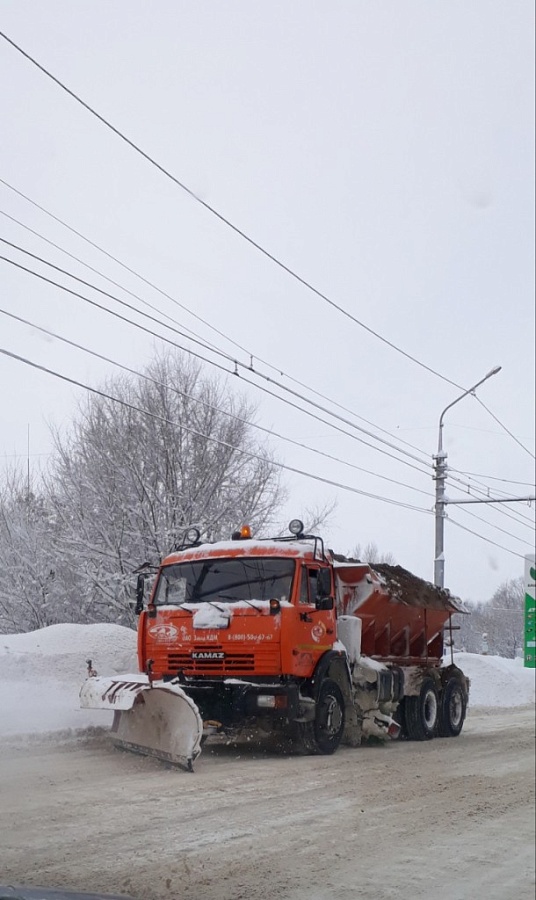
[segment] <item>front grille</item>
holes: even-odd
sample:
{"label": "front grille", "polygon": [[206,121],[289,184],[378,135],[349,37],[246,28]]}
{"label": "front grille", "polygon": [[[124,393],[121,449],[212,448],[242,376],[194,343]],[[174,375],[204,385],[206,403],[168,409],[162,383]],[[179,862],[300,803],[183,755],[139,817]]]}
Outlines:
{"label": "front grille", "polygon": [[[216,673],[220,675],[255,674],[280,674],[280,662],[278,648],[259,648],[252,652],[235,652],[227,650],[220,644],[212,645],[200,644],[189,648],[187,652],[170,652],[167,657],[167,669],[169,673],[175,673],[181,671],[188,675]],[[192,659],[191,652],[201,653],[224,652],[224,659],[215,659],[206,658],[198,659]]]}

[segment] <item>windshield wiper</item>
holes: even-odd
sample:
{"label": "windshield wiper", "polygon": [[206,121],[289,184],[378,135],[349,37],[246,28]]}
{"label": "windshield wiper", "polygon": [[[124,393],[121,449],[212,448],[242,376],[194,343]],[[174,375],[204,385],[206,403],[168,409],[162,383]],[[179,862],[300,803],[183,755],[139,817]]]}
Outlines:
{"label": "windshield wiper", "polygon": [[206,600],[201,602],[207,603],[223,613],[226,612],[225,607],[223,610],[220,605],[219,607],[215,601]]}
{"label": "windshield wiper", "polygon": [[262,613],[261,609],[253,604],[253,603],[246,599],[245,599],[241,601],[240,600],[235,602],[244,602],[248,604],[250,606],[258,613],[262,615]]}
{"label": "windshield wiper", "polygon": [[240,603],[244,602],[253,608],[258,613],[262,614],[261,609],[253,604],[254,603],[244,598],[235,598],[231,597],[226,593],[220,593],[219,596],[222,597],[228,597],[231,603]]}
{"label": "windshield wiper", "polygon": [[[213,601],[208,600],[204,600],[200,601],[193,600],[187,602],[192,603],[205,603],[212,606],[222,613],[227,611],[220,606],[219,606]],[[187,607],[186,604],[180,604],[179,607],[180,609],[184,609],[192,615],[199,610],[192,610]]]}

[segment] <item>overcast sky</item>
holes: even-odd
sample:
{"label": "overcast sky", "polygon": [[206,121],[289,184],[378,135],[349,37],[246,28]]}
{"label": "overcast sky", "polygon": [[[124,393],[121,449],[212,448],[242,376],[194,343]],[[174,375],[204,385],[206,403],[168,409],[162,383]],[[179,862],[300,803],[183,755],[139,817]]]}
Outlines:
{"label": "overcast sky", "polygon": [[[8,214],[156,306],[158,310],[239,360],[254,367],[345,418],[350,425],[317,412],[351,437],[230,376],[229,390],[241,389],[259,404],[258,423],[341,462],[272,437],[271,444],[281,463],[396,502],[396,505],[286,472],[288,500],[283,522],[314,504],[338,502],[325,536],[329,546],[342,553],[372,541],[418,575],[433,579],[434,536],[432,458],[437,448],[439,416],[444,407],[498,364],[503,368],[477,391],[495,419],[470,395],[445,415],[444,445],[456,477],[496,496],[534,496],[534,25],[532,0],[345,2],[152,2],[98,0],[88,3],[0,0],[1,30],[203,200],[354,318],[424,365],[406,358],[278,267],[118,138],[6,42],[0,39],[1,178],[179,301],[176,306],[0,182],[0,236],[144,308],[141,304],[10,219]],[[501,581],[523,574],[523,555],[534,550],[534,504],[450,506],[446,532],[445,583],[465,599],[487,600]],[[162,343],[0,260],[2,308],[133,368],[142,369]],[[48,424],[67,430],[83,390],[0,355],[2,396],[1,463],[26,462],[28,427],[32,473],[45,465],[52,448]],[[1,314],[0,347],[96,388],[117,369]],[[1,254],[44,274],[45,266],[2,244]],[[474,498],[460,482],[448,483],[449,499]],[[395,446],[385,446],[354,429],[357,424]],[[190,313],[212,323],[213,332]]]}

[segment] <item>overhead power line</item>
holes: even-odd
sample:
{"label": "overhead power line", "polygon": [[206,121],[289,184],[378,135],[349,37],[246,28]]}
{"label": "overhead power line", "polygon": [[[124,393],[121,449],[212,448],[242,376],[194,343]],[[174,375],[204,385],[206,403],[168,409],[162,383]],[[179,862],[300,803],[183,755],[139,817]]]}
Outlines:
{"label": "overhead power line", "polygon": [[531,496],[498,498],[486,498],[454,500],[444,500],[445,504],[454,505],[471,504],[475,503],[480,504],[496,504],[501,503],[524,502],[536,501],[536,496],[530,495]]}
{"label": "overhead power line", "polygon": [[[249,458],[266,462],[266,457],[237,447],[223,440],[202,433],[166,418],[150,412],[111,395],[106,392],[91,387],[85,384],[11,352],[4,348],[0,348],[0,353],[8,357],[58,378],[68,383],[126,407],[149,417],[177,427],[181,427],[186,432],[226,447]],[[318,482],[327,484],[363,496],[403,508],[431,515],[431,510],[409,504],[389,498],[367,492],[339,482],[309,473],[295,467],[272,461],[275,467],[294,473]],[[524,559],[523,555],[511,550],[472,530],[449,518],[448,520],[458,527],[491,544],[519,558]]]}
{"label": "overhead power line", "polygon": [[[0,183],[35,207],[134,276],[182,309],[220,336],[249,356],[251,367],[254,359],[318,397],[383,433],[404,445],[416,451],[428,460],[429,454],[420,448],[387,430],[305,383],[296,378],[249,349],[244,347],[224,332],[218,329],[176,298],[165,291],[83,234],[5,180],[0,177]],[[63,253],[137,299],[141,298],[118,283],[27,225],[1,210],[1,214]],[[177,321],[166,315],[172,321]]]}
{"label": "overhead power line", "polygon": [[480,521],[489,527],[493,528],[527,546],[529,546],[529,541],[514,534],[504,529],[497,525],[492,523],[470,510],[462,508],[461,511]]}
{"label": "overhead power line", "polygon": [[[60,250],[60,252],[63,252],[71,258],[75,259],[78,262],[83,265],[87,268],[109,281],[117,287],[134,297],[136,299],[158,312],[160,313],[162,312],[151,304],[148,303],[142,298],[125,288],[123,286],[109,278],[105,275],[97,270],[93,267],[87,264],[82,260],[62,248],[58,245],[48,239],[31,228],[8,214],[7,214],[0,210],[0,211],[4,215],[9,219],[19,225],[19,226],[24,228],[44,241]],[[417,488],[406,484],[403,482],[398,481],[394,479],[390,479],[386,476],[382,475],[378,473],[371,472],[371,471],[355,465],[346,461],[337,458],[330,454],[324,453],[309,447],[306,445],[299,442],[293,441],[291,439],[281,435],[275,435],[275,433],[271,432],[280,439],[283,440],[289,441],[299,446],[300,446],[304,449],[308,449],[312,452],[318,453],[316,454],[321,455],[334,461],[337,461],[344,465],[348,465],[350,467],[355,468],[360,471],[363,471],[369,474],[373,475],[373,477],[378,477],[384,480],[391,481],[391,483],[396,483],[401,485],[399,486],[403,486],[421,493],[428,496],[428,493]],[[505,510],[495,510],[506,515],[510,518],[516,521],[520,524],[525,524],[519,521],[517,515],[507,513]],[[6,186],[10,187],[14,191],[22,196],[34,205],[38,206],[41,210],[43,208],[36,204],[16,189],[9,185]],[[26,251],[18,245],[6,241],[9,245],[22,252],[29,253]],[[59,269],[59,267],[53,267],[72,278],[77,278],[73,274],[63,269]],[[30,254],[33,258],[37,258],[38,260],[43,262],[48,265],[53,265],[40,257],[36,257],[34,254]],[[77,279],[87,286],[91,288],[95,288],[97,290],[101,290],[98,288],[96,288],[88,282],[86,282],[81,279]],[[219,349],[214,347],[214,345],[207,344],[201,340],[201,344],[204,346],[209,346],[213,349],[217,351]],[[532,522],[524,517],[523,515],[521,518],[525,519],[528,524],[524,526],[533,528]],[[469,487],[467,484],[460,479],[454,476],[450,476],[455,478],[454,480],[458,481],[463,485]],[[500,526],[494,526],[493,523],[489,523],[490,527],[495,527],[504,532],[505,530],[498,527]],[[113,298],[113,295],[109,295],[107,292],[103,292],[106,296],[110,296],[113,300],[118,298]],[[488,486],[485,486],[487,492],[489,497],[490,491]],[[471,487],[476,493],[480,493],[475,487]],[[188,311],[186,307],[182,304],[178,304],[184,309]],[[54,218],[58,218],[44,210],[48,215],[50,215]],[[392,434],[384,429],[380,429],[388,434]],[[172,321],[177,322],[173,319],[171,317],[167,317]],[[2,179],[0,179],[5,185],[7,183]],[[107,360],[114,364],[115,364],[113,360]],[[62,337],[56,335],[61,341]],[[71,228],[64,223],[66,228]],[[81,233],[73,231],[78,235]],[[88,242],[95,246],[93,242]],[[226,337],[222,332],[221,335]],[[228,357],[226,358],[230,359],[233,357]],[[251,366],[247,368],[251,370]],[[106,250],[101,252],[106,253]],[[357,417],[363,419],[363,418],[364,417]],[[205,321],[202,318],[201,321]],[[27,323],[31,325],[33,323]],[[195,332],[191,332],[194,334],[195,336]],[[297,379],[291,379],[295,381]],[[305,387],[309,387],[306,384]],[[418,450],[420,448],[414,448]],[[505,533],[509,534],[509,532],[505,532]],[[169,296],[168,294],[164,296]],[[33,327],[38,327],[37,325]],[[189,331],[191,329],[186,329]],[[407,443],[406,441],[402,443]],[[408,446],[413,446],[412,444]],[[111,258],[115,259],[114,257]],[[110,254],[105,254],[108,255]],[[131,271],[133,270],[128,270]],[[87,351],[90,352],[92,351]],[[274,368],[276,367],[271,367]],[[316,393],[318,392],[313,392]],[[369,420],[364,420],[367,421]],[[378,426],[373,426],[376,427]],[[421,452],[423,451],[418,451]],[[481,520],[484,521],[486,520]]]}
{"label": "overhead power line", "polygon": [[[130,309],[132,309],[142,315],[147,315],[137,310],[129,304],[124,304],[124,301],[122,301],[105,291],[79,278],[68,271],[54,265],[41,257],[31,253],[18,245],[1,238],[0,239],[5,243],[14,248],[49,266],[62,273],[78,281],[86,286],[99,292],[113,300],[127,306]],[[379,477],[385,480],[400,484],[400,486],[404,486],[422,493],[428,496],[428,493],[417,488],[396,480],[394,479],[390,479],[386,476],[381,475],[378,473],[374,473],[369,470],[356,466],[353,464],[343,460],[341,460],[329,454],[323,453],[321,451],[313,450],[313,448],[308,448],[307,445],[303,444],[293,441],[300,446],[305,449],[309,449],[311,452],[315,452],[319,455],[323,455],[327,458],[329,458],[334,461],[338,461],[345,465],[355,468],[359,470],[364,471],[368,474],[371,474],[376,477]],[[66,288],[62,285],[60,285],[56,282],[44,279],[55,286],[67,291],[84,300],[113,315],[117,315],[105,307],[101,307],[100,304],[94,304],[94,301],[91,301],[76,292],[71,292]],[[396,459],[398,459],[391,454],[381,450],[380,448],[374,447],[367,442],[362,440],[358,438],[354,435],[348,435],[348,432],[341,429],[335,429],[346,435],[355,438],[373,449],[377,450],[384,453],[388,456]],[[315,418],[319,421],[331,427],[336,427],[331,423],[327,422],[319,417],[313,416]],[[193,355],[196,356],[213,365],[217,365],[213,361],[205,359],[206,358],[194,353]],[[43,277],[37,273],[32,270],[22,267],[24,271],[26,271],[39,277]],[[277,395],[274,395],[271,391],[267,391],[270,395],[275,397],[283,402],[288,403],[287,401]],[[129,319],[119,316],[119,318],[123,319],[129,323],[138,327],[142,327],[133,322]],[[170,342],[175,346],[179,347],[187,352],[191,353],[191,351],[186,348],[181,347],[174,342]],[[165,340],[161,335],[157,335],[154,331],[149,331],[152,335],[164,340]],[[363,430],[357,426],[353,423],[349,423],[347,420],[343,419],[346,423],[351,425],[359,430]],[[300,407],[295,407],[296,404],[288,404],[299,409],[307,414],[312,415]],[[152,320],[158,322],[158,324],[164,324],[150,315],[149,317]],[[262,390],[260,386],[248,381],[250,379],[244,379],[256,387]],[[196,343],[199,343],[206,348],[206,344],[202,341],[196,341]],[[234,358],[221,354],[229,361],[230,361]],[[280,435],[278,437],[283,440],[292,440]],[[412,465],[411,468],[414,468],[418,471],[423,471]],[[300,399],[304,399],[307,403],[312,401],[307,401],[307,398],[300,397]],[[6,261],[13,262],[13,261],[3,257]],[[143,302],[142,298],[138,298],[137,295],[133,295],[138,299],[139,299]],[[375,439],[382,440],[377,438],[373,435],[369,435]],[[330,410],[323,410],[328,412],[333,415]],[[216,347],[214,352],[219,352]],[[392,446],[387,442],[381,442],[389,444],[387,446]],[[370,433],[365,430],[366,435]],[[118,285],[121,289],[122,289],[122,285]],[[249,372],[251,367],[247,367]],[[268,378],[268,382],[273,380]],[[287,387],[279,385],[285,389]],[[462,483],[460,479],[455,479]],[[511,514],[509,518],[514,518]],[[404,462],[404,460],[396,460],[399,461]],[[148,304],[152,309],[151,304]],[[317,406],[317,403],[312,405]],[[221,368],[220,365],[216,367]],[[112,360],[109,361],[113,364]],[[171,329],[175,331],[177,329]],[[395,447],[394,449],[399,449]],[[19,264],[13,263],[17,265]],[[408,465],[408,463],[404,463]],[[322,407],[319,408],[323,409]]]}
{"label": "overhead power line", "polygon": [[[214,216],[294,279],[343,315],[385,344],[412,362],[449,384],[463,390],[463,387],[402,349],[353,315],[322,292],[284,263],[206,201],[196,195],[194,191],[157,161],[98,112],[7,35],[0,31],[0,36],[31,63],[129,146]],[[534,458],[534,456],[490,410],[482,404],[485,409],[515,442]]]}
{"label": "overhead power line", "polygon": [[531,451],[512,433],[484,403],[479,397],[475,395],[475,397],[480,404],[486,411],[515,442],[527,453],[534,459],[536,459],[535,454]]}
{"label": "overhead power line", "polygon": [[[413,490],[426,496],[431,496],[429,493],[418,488],[369,470],[316,449],[252,422],[248,422],[239,416],[211,404],[186,392],[171,386],[170,388],[173,392],[205,407],[217,411],[230,418],[249,425],[257,430],[328,459],[389,482]],[[33,322],[1,308],[0,312],[12,319],[22,323],[66,344],[113,365],[135,376],[143,379],[160,387],[166,387],[163,383],[143,373],[124,365],[113,359],[58,334]],[[485,524],[526,545],[527,541],[500,527],[491,523],[469,510],[461,510]]]}
{"label": "overhead power line", "polygon": [[[427,492],[355,465],[346,461],[320,451],[259,425],[255,423],[250,423],[238,416],[214,406],[201,399],[172,387],[172,391],[206,407],[220,412],[228,417],[250,425],[260,431],[304,449],[308,450],[333,461],[341,463],[355,469],[396,484],[402,487],[406,487],[428,496]],[[127,372],[159,386],[166,386],[155,379],[75,342],[39,325],[0,308],[0,312],[10,318],[25,324],[88,354],[114,365]],[[469,510],[462,510],[485,524],[526,545],[527,541],[500,527],[491,523]]]}
{"label": "overhead power line", "polygon": [[0,31],[0,36],[29,61],[124,142],[169,179],[195,201],[299,283],[364,330],[415,364],[449,384],[462,390],[463,387],[418,359],[367,325],[310,283],[251,237],[214,207],[200,197],[190,188],[98,112],[27,52],[4,33]]}
{"label": "overhead power line", "polygon": [[[384,445],[391,447],[398,453],[416,460],[419,466],[412,463],[370,443],[357,435],[351,433],[328,421],[299,405],[254,382],[244,374],[240,374],[241,380],[253,386],[257,389],[331,428],[421,473],[428,474],[420,466],[424,465],[420,459],[380,438],[352,422],[322,407],[313,401],[282,385],[267,376],[259,376],[294,396]],[[236,366],[240,365],[246,373],[259,374],[220,351],[213,351],[234,365],[234,370],[224,366],[183,345],[152,330],[56,281],[1,254],[0,259],[25,272],[80,299],[96,308],[153,336],[198,359],[211,365],[228,374],[240,375]],[[177,329],[167,325],[109,293],[71,274],[22,248],[17,248],[22,252],[57,270],[90,288],[135,312],[139,315],[166,327],[184,337]],[[1,237],[0,241],[16,246]],[[198,344],[203,342],[193,341]]]}
{"label": "overhead power line", "polygon": [[[505,509],[500,505],[490,504],[488,508],[495,513],[502,515],[514,521],[518,524],[534,529],[534,517],[529,517],[520,512],[519,509]],[[464,485],[463,481],[456,479],[460,483],[461,487],[451,483],[450,469],[449,472],[449,493],[451,489],[461,492],[463,486],[469,489],[464,491],[464,495],[468,493],[471,496],[481,497],[485,500],[493,497],[489,488],[481,488],[471,485]]]}
{"label": "overhead power line", "polygon": [[462,470],[455,469],[449,466],[449,472],[456,472],[469,478],[473,477],[481,479],[485,479],[523,486],[530,487],[536,487],[536,483],[532,482],[517,481],[512,479],[508,479],[496,476],[484,475],[478,473],[466,472]]}
{"label": "overhead power line", "polygon": [[[244,348],[223,332],[216,329],[208,322],[201,317],[194,313],[184,304],[174,298],[146,279],[134,270],[127,266],[115,257],[99,246],[68,224],[24,194],[12,185],[0,177],[0,183],[2,183],[12,191],[54,220],[60,223],[63,227],[67,229],[125,269],[164,296],[169,299],[203,323],[247,354],[253,359],[251,352]],[[159,312],[175,324],[179,324],[176,320],[163,313],[151,304],[147,304],[145,300],[139,296],[86,262],[24,223],[0,209],[0,213],[20,227],[47,243],[96,274],[103,278],[107,281],[154,310]],[[290,377],[290,380],[311,391],[312,393],[325,399],[342,409],[371,425],[391,437],[395,437],[392,433],[362,417],[321,393],[316,391],[305,384],[281,371],[280,374],[285,377]],[[505,509],[496,509],[495,511],[506,516],[516,522],[532,529],[533,531],[534,525],[532,521],[517,511],[508,513]],[[475,486],[471,485],[451,473],[458,471],[449,467],[449,473],[451,480],[458,481],[462,486],[466,487],[470,490],[474,490],[476,494],[482,493],[476,486],[479,482],[475,482]],[[402,440],[397,436],[397,439],[404,444],[411,447],[426,456],[423,451],[406,441]],[[263,363],[276,371],[280,371],[277,367],[255,355]],[[482,485],[488,496],[491,496],[491,490],[488,485]],[[370,470],[364,470],[360,467],[356,467],[359,469],[388,480],[387,476],[382,476],[375,473],[370,473]],[[496,480],[508,482],[509,479],[494,478]],[[335,460],[336,458],[326,453],[327,457]],[[490,526],[503,530],[489,522]],[[201,337],[194,332],[191,332],[195,337]],[[214,347],[209,341],[207,346]],[[496,489],[496,493],[505,493]],[[352,465],[343,461],[343,464]],[[423,495],[428,492],[422,491]],[[192,330],[186,328],[187,332]],[[415,491],[420,489],[413,488]],[[281,439],[286,440],[282,436]],[[403,486],[402,482],[399,483]]]}
{"label": "overhead power line", "polygon": [[[44,242],[58,250],[90,271],[146,306],[180,327],[194,336],[201,339],[201,336],[186,326],[167,314],[162,310],[142,297],[105,274],[95,267],[86,262],[29,226],[0,208],[0,214],[15,224],[37,237]],[[11,246],[23,252],[27,252],[17,245],[2,239]],[[217,348],[209,342],[205,340],[205,345]],[[182,308],[189,312],[185,306]],[[69,277],[76,277],[72,275]]]}
{"label": "overhead power line", "polygon": [[[162,295],[220,336],[238,348],[247,356],[251,356],[249,351],[178,300],[164,291],[113,256],[101,247],[85,237],[79,232],[52,214],[1,178],[0,182],[9,188],[42,211],[93,247]],[[11,221],[48,244],[108,282],[159,313],[178,325],[176,320],[115,280],[42,234],[3,210],[0,210],[0,214]],[[186,326],[182,325],[186,330],[198,337],[200,336]]]}
{"label": "overhead power line", "polygon": [[[265,462],[267,458],[263,455],[244,450],[218,438],[204,434],[183,424],[175,422],[113,396],[104,391],[92,387],[12,352],[4,348],[0,348],[0,353],[7,357],[23,363],[33,368],[58,378],[68,383],[126,407],[149,417],[180,428],[188,433],[225,447],[249,458]],[[431,515],[431,510],[409,504],[386,497],[368,492],[318,475],[314,475],[298,468],[274,461],[270,462],[276,467],[294,473],[318,482],[326,484],[372,499],[387,503],[395,506],[420,512]]]}
{"label": "overhead power line", "polygon": [[525,559],[524,555],[510,549],[486,537],[454,520],[449,516],[446,521],[486,542],[491,544],[521,559]]}
{"label": "overhead power line", "polygon": [[220,407],[211,404],[204,400],[177,388],[159,381],[143,373],[78,343],[73,341],[35,323],[14,314],[0,307],[0,313],[12,319],[22,323],[87,354],[113,365],[126,372],[160,387],[167,387],[174,393],[222,414],[232,419],[285,442],[356,470],[408,489],[412,490],[429,497],[434,496],[429,492],[362,467],[343,459],[337,457],[281,434],[273,430],[242,418]]}
{"label": "overhead power line", "polygon": [[[460,492],[462,491],[470,496],[482,497],[488,499],[498,498],[499,499],[509,496],[502,490],[498,488],[493,488],[489,485],[472,478],[468,482],[461,478],[459,474],[466,474],[448,466],[447,474],[449,488]],[[518,510],[505,510],[499,506],[491,506],[494,512],[512,519],[520,524],[528,524],[529,527],[535,527],[532,519],[524,515]]]}

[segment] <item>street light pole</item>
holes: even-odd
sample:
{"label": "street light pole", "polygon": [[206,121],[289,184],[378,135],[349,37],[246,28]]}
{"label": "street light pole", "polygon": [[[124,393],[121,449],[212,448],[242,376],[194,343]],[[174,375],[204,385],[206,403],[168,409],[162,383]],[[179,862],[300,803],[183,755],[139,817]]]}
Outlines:
{"label": "street light pole", "polygon": [[443,443],[442,436],[444,415],[449,409],[468,395],[474,394],[475,390],[487,380],[501,370],[502,366],[496,366],[483,378],[445,407],[439,419],[438,451],[434,458],[434,478],[436,483],[435,496],[435,547],[434,570],[434,584],[440,588],[444,588],[444,523],[446,516],[445,488],[447,469],[447,454],[443,449]]}

